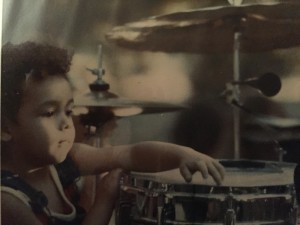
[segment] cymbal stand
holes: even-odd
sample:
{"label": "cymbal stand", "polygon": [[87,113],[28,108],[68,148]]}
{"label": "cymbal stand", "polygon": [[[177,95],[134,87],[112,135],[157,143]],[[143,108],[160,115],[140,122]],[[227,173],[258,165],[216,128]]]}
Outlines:
{"label": "cymbal stand", "polygon": [[[114,118],[114,115],[110,107],[90,107],[87,114],[83,114],[80,118],[82,123],[87,127],[88,131],[87,131],[85,143],[90,145],[99,149],[105,145],[103,138],[102,132],[105,124]],[[109,84],[105,82],[102,78],[105,72],[102,66],[102,45],[98,45],[98,68],[92,69],[87,68],[92,74],[97,76],[97,79],[89,85],[91,92],[96,93],[106,92],[109,88]],[[91,175],[86,177],[84,182],[82,191],[85,196],[82,203],[88,210],[93,204],[95,199],[96,193],[96,187],[102,177],[101,174],[95,176]]]}
{"label": "cymbal stand", "polygon": [[98,45],[98,68],[93,69],[87,68],[86,69],[91,72],[91,73],[97,77],[95,81],[90,84],[89,85],[90,90],[95,93],[100,93],[109,89],[109,84],[105,82],[102,78],[104,76],[105,72],[105,71],[102,66],[102,44]]}
{"label": "cymbal stand", "polygon": [[[103,108],[102,111],[97,110],[94,112],[90,112],[87,114],[81,115],[81,122],[87,127],[87,131],[86,136],[84,142],[87,144],[97,148],[101,151],[101,147],[107,146],[111,143],[109,143],[110,136],[106,136],[107,132],[107,126],[104,126],[107,124],[114,118],[103,115],[108,112],[103,112]],[[93,175],[86,176],[81,182],[81,190],[82,198],[81,203],[86,209],[90,209],[94,202],[96,195],[96,191],[97,185],[102,178],[103,174]],[[102,115],[105,118],[101,118]]]}
{"label": "cymbal stand", "polygon": [[[239,159],[240,157],[240,109],[234,106],[233,111],[233,118],[234,146],[234,159]],[[239,68],[240,62],[240,41],[241,33],[238,31],[234,33],[234,37],[233,56],[233,73],[234,81],[239,81],[240,79],[240,72]],[[233,97],[233,101],[235,101],[239,103],[240,97],[239,99],[240,93],[240,89],[238,85],[234,85],[236,86],[232,87],[233,93],[232,91]]]}
{"label": "cymbal stand", "polygon": [[[234,82],[232,82],[227,83],[226,86],[225,92],[222,94],[225,94],[227,102],[232,105],[239,105],[240,93],[240,89],[238,85],[233,85],[233,83],[239,81],[240,79],[240,73],[239,69],[240,59],[240,42],[241,32],[237,31],[234,34],[233,55],[233,74]],[[240,157],[240,109],[237,107],[233,107],[233,131],[234,153],[234,159],[239,159]]]}
{"label": "cymbal stand", "polygon": [[85,142],[86,143],[92,146],[97,148],[101,148],[102,146],[102,139],[100,134],[101,128],[94,126],[88,126],[88,130],[86,135],[87,135]]}
{"label": "cymbal stand", "polygon": [[[240,113],[239,108],[235,107],[233,109],[233,126],[234,148],[234,159],[239,159],[240,157]],[[233,55],[233,73],[234,81],[239,81],[240,79],[240,73],[239,69],[240,61],[240,42],[241,32],[239,31],[235,31],[234,34]],[[232,96],[229,102],[230,103],[239,103],[239,100],[240,90],[237,84],[236,86],[227,85],[227,87],[226,85],[228,91],[228,87],[229,89],[232,94]],[[237,6],[242,4],[243,0],[228,0],[229,3],[234,6]]]}

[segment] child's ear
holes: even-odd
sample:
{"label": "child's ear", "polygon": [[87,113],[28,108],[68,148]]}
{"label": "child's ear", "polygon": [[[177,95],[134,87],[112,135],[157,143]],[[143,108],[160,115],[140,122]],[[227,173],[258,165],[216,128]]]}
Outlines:
{"label": "child's ear", "polygon": [[9,122],[6,118],[6,117],[3,116],[3,120],[1,124],[1,141],[7,142],[13,139],[12,138],[12,137],[9,126],[9,124],[8,126]]}
{"label": "child's ear", "polygon": [[11,140],[12,138],[12,137],[9,131],[6,130],[8,129],[2,130],[2,127],[1,129],[1,141],[7,142]]}

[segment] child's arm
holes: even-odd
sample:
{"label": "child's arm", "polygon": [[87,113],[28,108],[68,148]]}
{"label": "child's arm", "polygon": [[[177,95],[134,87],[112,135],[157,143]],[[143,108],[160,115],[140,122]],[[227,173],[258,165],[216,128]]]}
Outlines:
{"label": "child's arm", "polygon": [[121,168],[125,170],[141,172],[155,172],[179,168],[182,175],[187,182],[191,181],[193,172],[201,171],[203,177],[205,178],[210,174],[219,185],[224,178],[224,168],[218,161],[204,154],[195,151],[187,147],[163,142],[148,142],[143,142],[131,145],[127,145],[108,147],[99,149],[83,144],[75,144],[70,154],[83,175],[88,174],[95,174],[114,169],[115,168]]}

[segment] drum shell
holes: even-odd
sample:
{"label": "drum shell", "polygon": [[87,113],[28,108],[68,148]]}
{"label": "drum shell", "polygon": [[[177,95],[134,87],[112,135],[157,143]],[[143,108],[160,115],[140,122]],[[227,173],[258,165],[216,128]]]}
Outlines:
{"label": "drum shell", "polygon": [[[121,188],[120,198],[116,207],[117,215],[116,221],[118,225],[147,224],[223,224],[230,212],[234,213],[236,224],[295,224],[295,213],[296,209],[294,184],[291,182],[284,182],[281,184],[272,185],[244,186],[225,186],[190,184],[185,183],[156,181],[155,179],[148,179],[147,175],[143,176],[138,176],[131,174],[123,178]],[[290,169],[293,171],[293,164]]]}

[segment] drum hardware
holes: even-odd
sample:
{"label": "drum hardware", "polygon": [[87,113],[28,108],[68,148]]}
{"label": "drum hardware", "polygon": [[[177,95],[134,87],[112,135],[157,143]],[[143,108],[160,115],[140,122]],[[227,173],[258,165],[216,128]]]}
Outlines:
{"label": "drum hardware", "polygon": [[[238,68],[239,62],[239,38],[234,40],[236,44],[234,54],[234,76],[235,80],[231,82],[226,84],[226,89],[222,92],[221,96],[226,96],[226,101],[230,104],[238,107],[234,108],[233,114],[234,120],[233,118],[234,127],[233,125],[234,133],[234,158],[239,160],[240,156],[240,109],[244,109],[242,110],[248,112],[251,111],[242,106],[239,100],[240,89],[237,87],[243,85],[248,85],[257,89],[266,96],[270,97],[276,95],[280,91],[281,87],[281,82],[279,77],[273,73],[268,73],[264,74],[259,77],[250,78],[246,80],[242,81],[239,80],[239,66]],[[241,36],[237,33],[237,37]],[[278,151],[280,155],[282,151]]]}
{"label": "drum hardware", "polygon": [[[279,136],[285,136],[281,134],[279,135],[278,136],[279,131],[275,129],[266,124],[260,122],[256,124],[258,125],[260,129],[262,128],[266,133],[266,134],[259,136],[259,142],[269,142],[273,145],[275,153],[277,153],[279,162],[283,162],[284,157],[287,153],[287,152],[282,146],[280,142],[281,137]],[[244,134],[244,138],[245,140],[249,139],[248,140],[256,141],[252,138],[255,134],[256,137],[258,134],[259,133],[252,133],[251,128],[248,128],[248,130],[246,134]]]}
{"label": "drum hardware", "polygon": [[[249,85],[257,89],[264,94],[269,97],[276,95],[280,91],[281,87],[281,83],[280,78],[276,75],[272,73],[267,73],[263,75],[258,78],[251,78],[244,81],[240,81],[240,72],[239,68],[240,62],[239,63],[240,55],[240,45],[241,37],[242,33],[238,31],[234,33],[233,68],[233,72],[234,80],[230,84],[226,84],[227,91],[225,91],[233,96],[227,97],[227,102],[235,106],[241,106],[240,101],[240,90],[238,85],[242,85],[244,84]],[[234,159],[239,159],[240,157],[240,109],[243,107],[234,107],[233,110],[233,121],[234,155]],[[279,156],[279,160],[282,161],[283,156],[282,155],[283,152],[278,149]]]}
{"label": "drum hardware", "polygon": [[[235,31],[234,34],[233,55],[233,75],[234,81],[239,82],[240,80],[240,67],[239,69],[240,61],[240,44],[241,32],[239,31]],[[233,127],[234,155],[234,159],[239,159],[240,157],[240,112],[238,108],[233,108]],[[236,86],[232,88],[232,92],[234,100],[239,103],[239,99],[240,91],[239,86]],[[241,20],[238,22],[242,22],[242,18]]]}
{"label": "drum hardware", "polygon": [[[239,69],[240,61],[240,52],[247,52],[268,51],[280,48],[286,48],[300,44],[300,15],[299,17],[300,4],[292,3],[258,4],[236,6],[240,3],[232,0],[233,6],[208,8],[179,12],[153,17],[136,22],[128,23],[122,26],[116,27],[109,33],[105,36],[111,41],[122,47],[145,51],[153,51],[198,53],[233,52],[233,75],[235,84],[240,82],[240,73]],[[240,159],[240,110],[234,107],[233,114],[234,159]],[[239,104],[239,96],[240,92],[239,87],[234,85],[230,87],[234,100]]]}
{"label": "drum hardware", "polygon": [[[258,23],[272,24],[276,27],[280,27],[284,24],[288,26],[292,25],[294,28],[298,26],[297,20],[288,20],[280,18],[273,20],[262,15],[255,14],[247,15],[247,14],[231,16],[225,17],[227,16],[220,17],[223,19],[215,20],[209,24],[207,21],[203,21],[197,24],[192,21],[188,21],[185,13],[181,14],[175,14],[169,16],[170,19],[174,18],[178,20],[181,27],[178,29],[185,29],[184,33],[189,33],[201,40],[199,46],[202,44],[201,35],[194,34],[197,32],[186,32],[189,28],[193,29],[198,26],[199,27],[207,25],[207,27],[217,27],[218,23],[223,25],[230,21],[233,32],[229,35],[230,42],[233,38],[234,66],[234,82],[239,82],[239,55],[240,51],[247,52],[271,50],[279,48],[286,48],[287,45],[284,46],[279,43],[266,47],[269,43],[264,43],[263,46],[256,43],[247,45],[246,42],[250,40],[250,42],[260,40],[255,38],[251,40],[251,33],[255,34],[255,31],[247,33],[247,23],[250,24],[254,21]],[[164,30],[171,33],[173,38],[177,38],[177,33],[181,40],[190,40],[186,37],[182,39],[183,35],[180,35],[180,32],[176,33],[175,25],[177,21],[168,23],[168,15],[160,17],[154,18],[137,23],[128,24],[124,27],[119,29],[115,29],[116,33],[119,32],[114,38],[112,33],[107,36],[112,40],[115,41],[120,45],[124,47],[129,47],[134,49],[143,50],[157,51],[176,52],[180,51],[187,52],[210,52],[211,49],[207,50],[203,45],[197,49],[195,42],[191,42],[192,47],[186,47],[185,45],[176,43],[175,46],[180,46],[175,48],[165,43],[171,43],[172,46],[176,41],[163,41],[167,39],[159,39],[163,36],[154,37],[153,39],[149,38],[149,43],[146,39],[150,36],[152,31],[164,34]],[[232,206],[227,209],[228,215],[228,223],[233,224],[234,218],[237,218],[238,222],[242,221],[243,224],[247,224],[248,221],[251,221],[263,218],[262,221],[257,221],[257,224],[285,224],[290,219],[286,219],[286,212],[294,208],[291,205],[289,193],[276,196],[271,196],[277,194],[268,194],[269,187],[267,188],[257,189],[258,194],[260,191],[266,195],[261,196],[261,198],[254,198],[252,195],[251,198],[246,200],[241,197],[241,206],[233,205],[233,199],[230,205]],[[234,118],[235,154],[234,158],[239,160],[239,110],[234,110]],[[232,86],[230,89],[234,100],[239,105],[239,86]],[[228,51],[228,46],[233,46],[226,41],[226,47],[218,45],[214,50],[212,47],[212,51]],[[141,217],[139,221],[145,221],[155,223],[154,219]],[[139,28],[143,26],[143,22],[149,22],[148,26],[144,27],[145,29],[139,33]],[[124,34],[132,34],[134,35],[129,35],[130,39],[129,41],[121,37]],[[187,221],[188,224],[204,224],[202,222]],[[264,209],[271,206],[276,210],[269,212]],[[175,221],[176,224],[186,224],[186,221]],[[161,224],[159,218],[163,217],[160,213],[157,219],[157,224]],[[155,20],[158,19],[158,29],[155,28]],[[287,32],[296,38],[299,34]],[[282,205],[286,206],[283,211],[278,211]],[[270,220],[275,220],[270,222],[264,220],[268,215]],[[299,41],[294,42],[289,46],[298,45]],[[155,45],[155,43],[163,43],[164,47]],[[264,42],[272,42],[271,39],[266,38]],[[276,31],[274,31],[273,40],[276,40]],[[207,42],[202,41],[208,46],[213,46],[206,43],[212,43],[206,40]],[[262,26],[258,29],[265,28],[269,26]],[[146,45],[142,47],[143,43],[145,40]],[[224,38],[221,34],[216,36]],[[185,21],[180,21],[183,17]],[[287,185],[287,189],[289,189],[290,185]],[[159,213],[163,209],[159,208]],[[243,219],[247,221],[247,222],[243,223]],[[236,211],[232,208],[237,207]],[[206,30],[205,33],[211,33]],[[291,13],[291,15],[295,15],[295,13]],[[174,202],[176,202],[176,195],[175,198]],[[239,215],[240,212],[244,215]],[[261,209],[262,213],[258,211]],[[280,30],[282,29],[273,29],[276,30]],[[245,44],[242,46],[239,44]],[[258,206],[264,206],[262,207],[256,207]],[[211,221],[207,222],[211,224]],[[154,28],[154,30],[150,29]],[[274,197],[274,199],[270,198]]]}
{"label": "drum hardware", "polygon": [[300,206],[300,164],[298,164],[295,169],[294,172],[294,180],[295,186],[296,196],[297,202]]}
{"label": "drum hardware", "polygon": [[[240,38],[240,51],[247,53],[268,51],[296,46],[300,44],[300,17],[299,13],[300,9],[300,5],[295,2],[283,2],[281,3],[257,4],[249,4],[213,7],[182,11],[148,18],[135,22],[128,23],[114,28],[110,32],[106,34],[106,38],[110,41],[121,47],[142,51],[184,52],[187,53],[210,53],[233,52],[234,40]],[[242,34],[239,38],[238,32]]]}
{"label": "drum hardware", "polygon": [[226,198],[225,202],[226,200],[228,207],[228,208],[225,214],[224,223],[224,225],[235,225],[236,221],[236,214],[234,209],[233,208],[233,194],[230,192]]}
{"label": "drum hardware", "polygon": [[297,154],[295,154],[293,158],[289,157],[288,153],[293,150],[296,152],[298,144],[298,140],[300,140],[300,134],[299,130],[300,124],[300,120],[291,118],[284,118],[272,116],[267,116],[258,114],[247,108],[242,105],[238,106],[239,107],[246,112],[251,116],[245,124],[242,138],[247,141],[255,142],[260,143],[273,143],[275,152],[278,154],[278,161],[297,162]]}
{"label": "drum hardware", "polygon": [[164,203],[162,208],[158,210],[161,210],[161,215],[159,219],[158,217],[158,222],[159,220],[161,225],[166,225],[166,222],[169,221],[174,221],[175,219],[175,208],[173,202],[173,197],[165,197],[164,199]]}
{"label": "drum hardware", "polygon": [[[156,193],[151,191],[152,189],[153,184],[154,183],[150,181],[147,187],[147,190],[150,190],[151,192],[147,191],[148,192],[145,192],[144,196],[142,195],[138,195],[136,196],[137,200],[137,206],[138,212],[142,213],[143,211],[144,213],[145,206],[148,199],[152,199],[153,197],[157,197],[158,194]],[[149,216],[149,211],[148,214]]]}
{"label": "drum hardware", "polygon": [[[92,74],[96,76],[96,80],[89,84],[89,87],[91,92],[86,94],[82,96],[75,96],[74,102],[76,106],[79,106],[88,107],[91,112],[93,113],[98,111],[97,108],[102,107],[102,108],[106,108],[110,111],[115,114],[117,114],[117,107],[121,107],[120,102],[116,103],[115,101],[119,97],[115,94],[108,91],[110,87],[108,83],[103,80],[103,77],[105,73],[105,71],[102,67],[102,45],[98,45],[98,67],[93,69],[89,68],[86,69],[92,73]],[[135,114],[139,114],[142,110],[138,108],[137,108],[132,112]],[[129,105],[126,106],[130,107]]]}
{"label": "drum hardware", "polygon": [[278,161],[280,162],[284,161],[283,160],[284,155],[288,152],[284,150],[281,146],[277,140],[275,140],[276,144],[275,142],[275,152],[277,152],[278,156]]}
{"label": "drum hardware", "polygon": [[151,194],[147,199],[149,207],[149,211],[148,209],[147,212],[146,216],[149,217],[153,215],[154,213],[154,211],[156,211],[154,206],[157,206],[155,205],[155,201],[156,197],[154,200],[154,198]]}
{"label": "drum hardware", "polygon": [[121,186],[122,191],[124,191],[130,193],[144,193],[145,190],[140,188],[135,187]]}
{"label": "drum hardware", "polygon": [[249,78],[243,81],[234,81],[230,83],[233,85],[248,85],[258,90],[264,95],[268,97],[272,97],[279,93],[279,92],[281,88],[281,81],[278,75],[277,75],[273,73],[269,72],[270,73],[266,73],[258,77],[255,77]]}
{"label": "drum hardware", "polygon": [[[167,171],[156,173],[136,173],[128,174],[121,186],[134,187],[127,192],[122,187],[121,196],[116,208],[118,215],[124,215],[126,211],[126,217],[119,218],[117,225],[155,224],[182,225],[205,225],[209,224],[220,225],[228,224],[245,225],[295,225],[294,221],[296,208],[292,177],[291,171],[295,169],[295,164],[273,162],[282,169],[274,173],[265,172],[261,172],[265,166],[261,166],[259,161],[257,170],[250,170],[245,173],[243,172],[249,165],[243,165],[243,161],[235,160],[231,161],[224,160],[226,165],[238,168],[227,171],[227,175],[222,186],[213,185],[213,181],[206,183],[202,181],[198,182],[196,173],[192,183],[185,183],[178,170]],[[140,199],[136,196],[146,196],[154,197],[149,201],[147,200],[142,211],[136,210]],[[149,182],[153,183],[150,190],[147,189]],[[135,189],[133,188],[138,188],[136,193],[132,193]],[[127,219],[131,222],[126,223]],[[143,189],[143,193],[139,192]]]}
{"label": "drum hardware", "polygon": [[[109,92],[110,85],[102,79],[106,71],[102,67],[102,46],[100,45],[98,49],[98,68],[94,69],[88,68],[86,69],[96,76],[96,80],[89,85],[90,93],[80,96],[75,96],[74,101],[75,106],[79,106],[88,108],[87,112],[83,114],[79,114],[82,123],[88,127],[87,139],[85,142],[95,147],[99,148],[106,144],[110,145],[110,143],[103,143],[102,132],[104,125],[110,122],[115,123],[115,119],[126,116],[131,116],[143,113],[157,113],[170,112],[186,108],[186,106],[167,103],[146,101],[141,101],[122,98],[113,93]],[[151,204],[156,197],[157,193],[153,191],[153,195],[143,196],[140,201],[140,204],[137,204],[137,209],[139,213],[143,212],[146,203]],[[89,187],[91,193],[95,191],[95,187],[97,180],[101,179],[101,175],[94,178],[94,176],[90,182],[91,183]],[[124,188],[123,191],[127,191],[139,193],[143,193],[142,191],[135,188]],[[126,209],[132,206],[126,201],[121,203]],[[151,188],[151,181],[150,183],[148,188]],[[153,214],[153,212],[148,211],[149,214]]]}
{"label": "drum hardware", "polygon": [[104,81],[102,77],[104,76],[105,72],[105,71],[102,67],[102,45],[99,45],[98,48],[98,67],[94,69],[86,68],[89,71],[94,75],[97,77],[95,81],[90,84],[89,85],[91,91],[94,92],[99,92],[108,90],[110,86],[109,85],[108,83]]}
{"label": "drum hardware", "polygon": [[295,169],[294,172],[294,180],[295,188],[296,198],[296,202],[297,206],[296,206],[298,210],[297,215],[297,225],[300,224],[300,208],[299,210],[300,204],[300,164],[298,164]]}
{"label": "drum hardware", "polygon": [[105,110],[107,111],[111,111],[115,117],[120,117],[131,116],[141,114],[171,112],[187,108],[187,106],[185,105],[174,104],[161,102],[147,101],[134,100],[122,97],[119,96],[109,91],[110,86],[103,78],[105,71],[102,67],[102,47],[103,46],[99,45],[98,50],[98,68],[93,69],[89,68],[86,69],[96,76],[96,80],[92,82],[89,86],[90,92],[79,96],[75,96],[74,101],[75,106],[87,107],[92,115],[93,119],[97,119],[97,113],[100,114]]}
{"label": "drum hardware", "polygon": [[294,225],[292,224],[297,224],[298,213],[299,207],[297,201],[297,197],[295,188],[294,186],[290,188],[292,189],[291,192],[293,193],[292,197],[293,207],[291,209],[289,218],[290,218],[289,224]]}
{"label": "drum hardware", "polygon": [[157,225],[162,225],[162,221],[163,223],[162,219],[163,215],[162,217],[163,209],[163,205],[159,204],[158,203],[157,210],[157,215],[156,222],[157,220]]}
{"label": "drum hardware", "polygon": [[[259,114],[239,103],[231,95],[232,91],[230,89],[230,83],[229,83],[226,90],[221,94],[223,95],[228,94],[226,101],[235,106],[252,117],[252,119],[246,124],[247,130],[243,137],[246,140],[261,142],[269,142],[273,143],[275,152],[278,154],[278,161],[281,162],[283,161],[284,157],[287,153],[287,150],[283,146],[285,145],[281,142],[285,142],[289,140],[300,140],[300,134],[297,128],[300,127],[300,121],[296,119],[275,117],[273,116],[266,116]],[[259,131],[256,127],[255,126],[259,127]]]}
{"label": "drum hardware", "polygon": [[[173,52],[197,52],[204,53],[233,51],[233,74],[234,80],[232,84],[240,84],[240,52],[264,51],[290,47],[300,44],[299,39],[300,33],[295,32],[300,25],[299,20],[299,13],[296,13],[296,8],[300,9],[300,4],[281,3],[261,5],[248,5],[238,6],[238,2],[232,1],[234,6],[224,7],[206,8],[174,13],[153,17],[114,28],[111,32],[106,35],[108,39],[123,47],[131,48],[137,50],[143,50]],[[233,108],[233,115],[234,159],[240,159],[240,112],[238,108]],[[232,97],[235,102],[239,103],[239,97],[240,91],[238,85],[233,85],[227,88],[232,93]],[[262,92],[268,96],[272,96],[274,93],[268,90],[269,85],[265,85]],[[282,44],[286,42],[287,38],[282,36],[288,36],[292,39],[289,46]],[[282,12],[291,7],[291,11],[288,15]],[[211,42],[215,38],[223,38],[220,40]],[[246,82],[253,86],[252,80]],[[259,84],[260,80],[256,80],[254,84]],[[258,49],[252,49],[262,44]],[[272,25],[274,29],[268,30]],[[271,35],[269,40],[266,35]],[[269,45],[268,49],[263,47]],[[281,85],[279,81],[279,90]]]}

